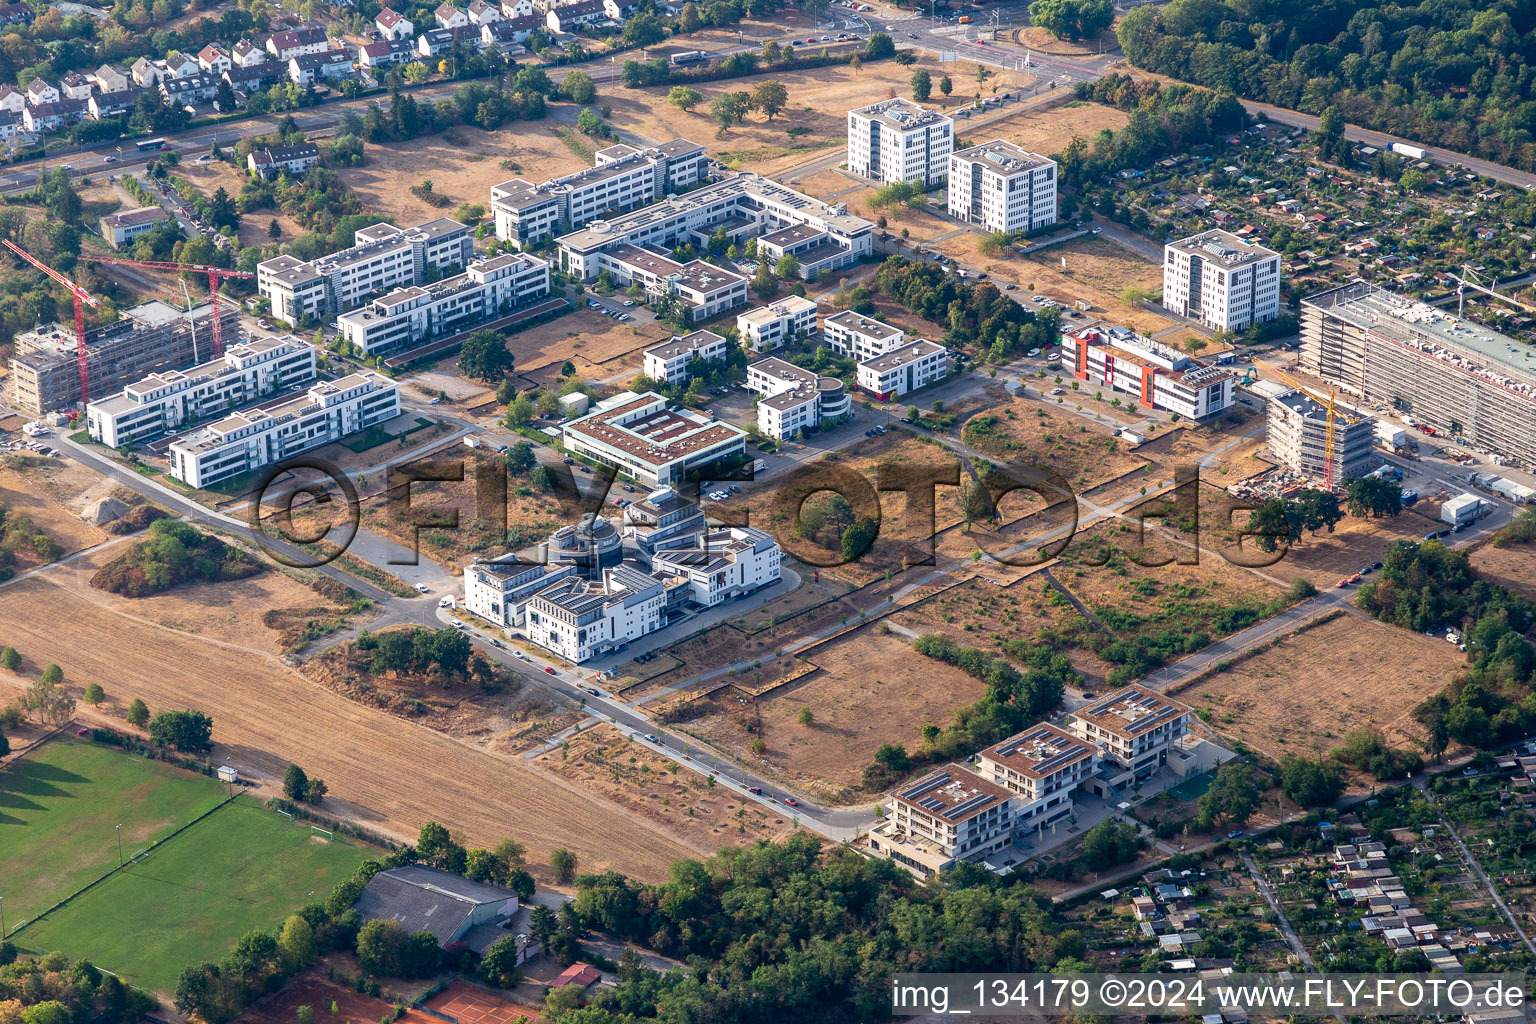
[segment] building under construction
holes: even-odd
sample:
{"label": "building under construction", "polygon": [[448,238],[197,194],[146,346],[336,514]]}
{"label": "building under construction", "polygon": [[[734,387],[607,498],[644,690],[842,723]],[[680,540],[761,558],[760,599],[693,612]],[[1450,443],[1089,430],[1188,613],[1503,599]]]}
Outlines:
{"label": "building under construction", "polygon": [[1303,299],[1300,364],[1306,370],[1357,395],[1407,414],[1442,432],[1461,436],[1476,446],[1536,466],[1536,350],[1489,328],[1361,281]]}
{"label": "building under construction", "polygon": [[[212,358],[211,307],[206,303],[192,307],[190,314],[156,299],[124,311],[117,322],[86,332],[88,379],[93,396],[111,395],[151,373],[183,368]],[[73,325],[57,323],[16,335],[7,384],[7,400],[17,409],[33,416],[76,407],[82,398],[77,365],[77,341]],[[225,345],[237,344],[239,327],[238,307],[227,301],[219,306]]]}
{"label": "building under construction", "polygon": [[[1301,390],[1291,389],[1268,400],[1268,441],[1271,454],[1284,466],[1315,481],[1325,481],[1328,422],[1329,415],[1327,407]],[[1373,450],[1375,435],[1373,418],[1335,403],[1334,444],[1334,482],[1368,473],[1378,462]]]}

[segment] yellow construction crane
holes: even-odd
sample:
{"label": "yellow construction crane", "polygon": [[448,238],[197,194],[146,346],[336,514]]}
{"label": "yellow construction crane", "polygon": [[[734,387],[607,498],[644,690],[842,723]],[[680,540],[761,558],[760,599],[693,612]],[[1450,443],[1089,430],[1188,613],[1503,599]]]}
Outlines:
{"label": "yellow construction crane", "polygon": [[[1325,398],[1320,390],[1312,388],[1281,370],[1259,360],[1254,360],[1255,364],[1262,367],[1287,384],[1312,398],[1324,407],[1327,412],[1324,459],[1324,489],[1332,491],[1335,480],[1335,430],[1336,418],[1340,415],[1335,399],[1335,392],[1331,387]],[[1344,413],[1345,422],[1352,424],[1359,422],[1359,417]]]}

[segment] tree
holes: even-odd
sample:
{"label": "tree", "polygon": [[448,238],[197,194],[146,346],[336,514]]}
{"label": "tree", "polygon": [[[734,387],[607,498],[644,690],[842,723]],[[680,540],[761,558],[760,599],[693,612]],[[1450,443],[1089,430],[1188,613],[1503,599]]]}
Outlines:
{"label": "tree", "polygon": [[149,714],[147,706],[141,698],[134,698],[129,704],[125,718],[128,724],[137,727],[142,727],[149,721]]}
{"label": "tree", "polygon": [[769,80],[758,84],[752,93],[750,102],[753,109],[761,110],[770,122],[788,103],[788,92],[786,86],[777,80]]}
{"label": "tree", "polygon": [[355,950],[360,967],[367,973],[384,976],[395,976],[400,975],[408,936],[400,922],[392,917],[367,921],[357,932]]}
{"label": "tree", "polygon": [[1139,832],[1135,825],[1114,819],[1108,819],[1088,830],[1083,839],[1083,859],[1090,869],[1100,871],[1136,859],[1141,843]]}
{"label": "tree", "polygon": [[465,375],[485,381],[499,381],[514,371],[514,361],[502,334],[494,330],[485,329],[472,332],[461,347],[457,366]]}
{"label": "tree", "polygon": [[312,777],[308,781],[303,798],[305,802],[315,805],[321,804],[328,790],[326,783],[318,777]]}
{"label": "tree", "polygon": [[104,691],[99,683],[92,682],[88,684],[84,692],[84,699],[94,706],[99,706],[106,698]]}
{"label": "tree", "polygon": [[318,948],[313,929],[308,920],[300,914],[294,914],[287,918],[277,938],[278,947],[285,966],[290,973],[298,971],[315,963],[318,958]]}
{"label": "tree", "polygon": [[1348,479],[1346,493],[1346,507],[1349,514],[1355,517],[1394,517],[1400,514],[1402,509],[1402,488],[1398,482],[1382,477],[1364,476]]}
{"label": "tree", "polygon": [[164,712],[157,715],[150,721],[148,730],[152,741],[161,746],[170,746],[181,752],[202,752],[211,748],[212,719],[200,711],[185,710]]}
{"label": "tree", "polygon": [[697,3],[689,2],[684,5],[680,13],[679,22],[679,27],[682,33],[689,34],[699,31],[703,27],[703,23]]}
{"label": "tree", "polygon": [[722,133],[743,119],[750,108],[749,93],[737,91],[724,93],[716,97],[710,104],[711,115],[720,124]]}
{"label": "tree", "polygon": [[573,983],[549,991],[545,999],[544,1013],[552,1019],[560,1019],[568,1016],[581,1005],[586,989],[581,985]]}
{"label": "tree", "polygon": [[1281,788],[1285,795],[1302,806],[1315,807],[1333,805],[1344,792],[1345,782],[1342,773],[1337,765],[1324,760],[1311,760],[1299,757],[1291,757],[1282,762],[1279,775]]}
{"label": "tree", "polygon": [[578,104],[589,105],[597,99],[597,91],[594,81],[586,72],[579,70],[571,70],[561,84],[561,89],[570,100]]}
{"label": "tree", "polygon": [[295,1010],[295,1024],[315,1024],[315,1013],[313,1007],[306,1005],[299,1005]]}
{"label": "tree", "polygon": [[511,446],[506,454],[505,460],[509,471],[519,475],[527,473],[536,465],[536,457],[530,443],[526,441],[519,441]]}
{"label": "tree", "polygon": [[910,759],[903,745],[898,743],[886,743],[879,747],[874,756],[875,762],[895,772],[902,772],[907,770],[910,764]]}
{"label": "tree", "polygon": [[44,677],[29,687],[23,696],[22,705],[30,712],[36,713],[42,722],[53,725],[63,724],[73,715],[75,708],[75,701],[59,683],[48,679],[48,673],[44,672]]}
{"label": "tree", "polygon": [[14,672],[18,670],[22,661],[21,657],[16,649],[9,646],[0,649],[0,667],[8,671]]}
{"label": "tree", "polygon": [[1200,798],[1197,805],[1196,823],[1202,828],[1210,828],[1224,820],[1240,825],[1258,809],[1262,792],[1260,780],[1250,765],[1237,761],[1220,767],[1210,788]]}
{"label": "tree", "polygon": [[54,684],[61,683],[64,679],[62,668],[56,663],[50,663],[44,669],[40,677],[40,681],[44,683]]}
{"label": "tree", "polygon": [[858,519],[844,530],[841,539],[841,553],[844,559],[852,561],[863,555],[872,545],[878,534],[878,523],[871,517],[866,516]]}
{"label": "tree", "polygon": [[701,102],[703,98],[697,89],[687,86],[673,86],[668,94],[668,103],[686,112],[691,112],[693,108]]}
{"label": "tree", "polygon": [[561,884],[570,884],[575,878],[578,865],[578,859],[576,854],[563,847],[556,847],[550,854],[550,868],[557,882]]}
{"label": "tree", "polygon": [[883,32],[876,32],[871,35],[866,42],[864,58],[871,60],[888,59],[893,57],[896,51],[894,42],[890,36]]}
{"label": "tree", "polygon": [[932,87],[930,75],[928,71],[920,69],[913,73],[910,81],[914,100],[921,102],[925,102],[930,98]]}
{"label": "tree", "polygon": [[567,378],[573,377],[577,373],[575,364],[571,360],[566,360],[562,365],[560,369],[561,376]]}
{"label": "tree", "polygon": [[945,74],[940,80],[939,85],[939,89],[942,95],[947,99],[951,94],[953,90],[953,83],[949,75]]}
{"label": "tree", "polygon": [[799,278],[802,272],[801,264],[793,254],[786,252],[776,262],[773,269],[774,276],[782,280],[787,280]]}
{"label": "tree", "polygon": [[514,870],[524,866],[526,857],[526,848],[524,844],[516,840],[508,838],[499,842],[494,850],[495,856],[505,864],[508,870]]}
{"label": "tree", "polygon": [[1110,0],[1037,0],[1028,7],[1032,23],[1047,30],[1058,38],[1076,41],[1083,38],[1094,38],[1113,22],[1113,8]]}
{"label": "tree", "polygon": [[282,784],[284,794],[290,801],[301,801],[305,799],[308,789],[309,781],[306,773],[301,767],[295,764],[290,764],[285,771]]}
{"label": "tree", "polygon": [[486,950],[480,961],[480,970],[483,977],[493,984],[503,988],[513,988],[521,979],[521,973],[518,967],[518,958],[519,952],[517,938],[512,935],[506,935],[495,942]]}
{"label": "tree", "polygon": [[25,1008],[21,1012],[21,1024],[73,1024],[73,1014],[65,1004],[56,1000],[47,1000]]}

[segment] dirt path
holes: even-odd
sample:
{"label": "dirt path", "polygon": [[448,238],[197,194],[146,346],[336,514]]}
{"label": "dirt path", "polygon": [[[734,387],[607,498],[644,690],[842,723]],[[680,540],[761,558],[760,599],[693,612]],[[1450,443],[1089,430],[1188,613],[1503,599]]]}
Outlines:
{"label": "dirt path", "polygon": [[336,799],[326,799],[324,810],[400,839],[410,839],[427,820],[441,821],[472,845],[490,845],[508,835],[526,843],[533,861],[542,862],[556,845],[577,852],[583,870],[618,869],[652,881],[663,877],[671,860],[710,851],[689,845],[608,802],[537,769],[520,758],[497,755],[420,726],[353,703],[306,680],[274,657],[118,612],[88,591],[65,590],[39,577],[6,591],[7,640],[27,657],[27,676],[0,673],[0,691],[18,691],[29,682],[37,662],[58,661],[73,687],[97,680],[120,705],[139,696],[155,711],[192,706],[213,716],[217,743],[212,758],[263,780],[278,779],[291,759],[325,780]]}

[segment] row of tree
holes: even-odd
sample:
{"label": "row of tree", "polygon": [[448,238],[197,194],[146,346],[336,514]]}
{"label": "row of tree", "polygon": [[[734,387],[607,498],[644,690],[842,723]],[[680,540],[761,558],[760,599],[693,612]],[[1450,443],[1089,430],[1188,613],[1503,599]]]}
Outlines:
{"label": "row of tree", "polygon": [[975,345],[985,351],[987,360],[1000,364],[1026,351],[1055,343],[1060,338],[1060,316],[1058,311],[1032,312],[1003,294],[994,284],[967,282],[930,263],[920,263],[896,255],[883,262],[873,278],[878,289],[920,317],[945,327],[944,341],[951,346]]}

